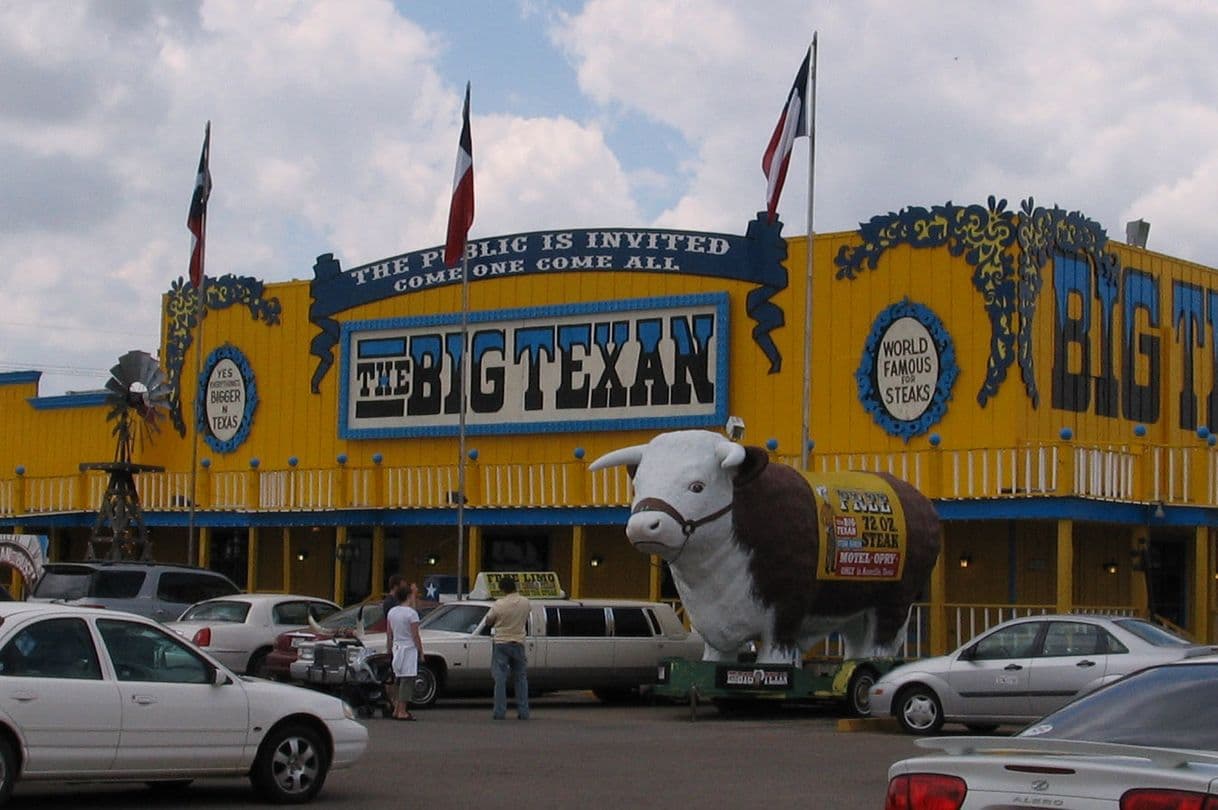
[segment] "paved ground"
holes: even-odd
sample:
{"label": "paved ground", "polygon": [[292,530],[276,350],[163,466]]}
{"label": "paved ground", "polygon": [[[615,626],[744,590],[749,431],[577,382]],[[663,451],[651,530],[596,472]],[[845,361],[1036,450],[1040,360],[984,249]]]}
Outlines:
{"label": "paved ground", "polygon": [[[550,809],[696,808],[801,807],[819,810],[862,810],[883,807],[887,768],[893,761],[918,752],[911,739],[886,721],[855,723],[861,730],[839,731],[839,713],[824,708],[791,708],[767,714],[722,715],[712,706],[702,706],[693,722],[688,707],[669,705],[606,706],[579,692],[536,700],[531,721],[491,721],[489,701],[464,701],[418,712],[418,723],[369,719],[370,750],[356,768],[333,773],[314,807],[404,810],[458,808],[540,810]],[[74,807],[107,808],[262,808],[243,779],[198,783],[177,796],[159,796],[141,787],[42,786],[18,785],[12,808]]]}

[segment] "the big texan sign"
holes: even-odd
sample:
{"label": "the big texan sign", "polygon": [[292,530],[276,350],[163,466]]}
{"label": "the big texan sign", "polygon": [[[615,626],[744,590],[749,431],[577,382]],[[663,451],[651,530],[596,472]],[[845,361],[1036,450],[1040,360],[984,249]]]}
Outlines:
{"label": "the big texan sign", "polygon": [[471,313],[467,327],[470,351],[465,353],[460,315],[451,315],[346,323],[342,331],[341,433],[345,437],[448,435],[458,430],[461,404],[460,379],[468,379],[467,430],[472,434],[640,428],[655,426],[721,424],[727,415],[727,295],[711,294]]}
{"label": "the big texan sign", "polygon": [[340,349],[340,434],[345,438],[364,438],[455,435],[461,419],[461,379],[467,380],[466,424],[469,434],[694,427],[722,424],[727,415],[728,293],[576,303],[537,308],[467,312],[468,348],[462,334],[462,315],[458,311],[413,318],[342,322],[337,316],[362,305],[461,283],[467,271],[469,284],[521,276],[635,272],[719,278],[752,284],[744,299],[744,313],[752,322],[751,334],[772,375],[781,371],[783,358],[770,333],[784,325],[785,314],[771,299],[788,285],[781,221],[768,222],[763,212],[742,235],[650,229],[576,229],[524,233],[470,241],[464,266],[445,268],[439,246],[343,270],[331,253],[319,256],[314,267],[309,318],[318,330],[309,347],[317,362],[310,388],[317,394]]}

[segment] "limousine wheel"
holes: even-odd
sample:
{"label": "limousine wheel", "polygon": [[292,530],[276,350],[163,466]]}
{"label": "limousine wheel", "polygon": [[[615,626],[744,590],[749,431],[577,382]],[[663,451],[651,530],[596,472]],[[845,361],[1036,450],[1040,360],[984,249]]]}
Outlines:
{"label": "limousine wheel", "polygon": [[414,692],[411,702],[412,707],[426,708],[431,706],[435,703],[438,696],[438,681],[430,665],[420,663],[415,678]]}

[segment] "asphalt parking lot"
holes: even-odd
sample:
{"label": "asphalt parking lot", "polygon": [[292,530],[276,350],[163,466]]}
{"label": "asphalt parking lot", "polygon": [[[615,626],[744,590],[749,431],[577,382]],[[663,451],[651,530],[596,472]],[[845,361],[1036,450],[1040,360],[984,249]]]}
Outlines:
{"label": "asphalt parking lot", "polygon": [[[460,808],[519,807],[528,809],[658,807],[738,808],[758,805],[843,810],[883,807],[888,765],[920,750],[890,722],[879,720],[839,724],[840,712],[827,707],[785,707],[775,711],[722,714],[714,706],[702,705],[691,722],[688,706],[643,704],[606,706],[584,693],[572,692],[534,700],[532,720],[491,721],[489,700],[450,701],[416,713],[420,720],[410,723],[377,718],[366,721],[371,735],[369,751],[355,769],[333,772],[313,808]],[[243,779],[198,782],[182,793],[161,796],[141,786],[18,786],[11,807],[84,806],[102,808],[264,808]]]}

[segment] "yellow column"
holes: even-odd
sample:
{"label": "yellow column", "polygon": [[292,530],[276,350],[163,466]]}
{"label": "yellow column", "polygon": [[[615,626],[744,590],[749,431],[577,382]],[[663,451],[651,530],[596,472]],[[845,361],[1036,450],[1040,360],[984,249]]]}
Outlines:
{"label": "yellow column", "polygon": [[663,561],[658,555],[650,555],[649,578],[649,600],[656,601],[660,600],[662,580],[662,569]]}
{"label": "yellow column", "polygon": [[[345,576],[347,567],[347,563],[340,559],[336,552],[334,565],[333,600],[339,604],[343,604]],[[335,540],[335,550],[347,543],[347,528],[344,524],[336,527]]]}
{"label": "yellow column", "polygon": [[929,655],[945,655],[949,650],[947,595],[947,556],[942,550],[932,571],[930,581],[929,630],[930,628]]}
{"label": "yellow column", "polygon": [[250,592],[256,592],[258,588],[259,531],[257,527],[252,526],[248,528],[247,541],[247,581],[246,590]]}
{"label": "yellow column", "polygon": [[209,567],[210,561],[210,529],[207,527],[198,527],[198,545],[197,552],[198,556],[197,565],[203,568]]}
{"label": "yellow column", "polygon": [[284,592],[289,594],[293,593],[292,580],[292,572],[295,559],[291,547],[291,535],[290,528],[285,526],[281,530],[282,543],[281,544],[282,551],[281,555],[282,577]]}
{"label": "yellow column", "polygon": [[1148,526],[1138,526],[1133,529],[1131,540],[1131,560],[1134,564],[1131,568],[1131,581],[1130,594],[1131,606],[1137,611],[1137,615],[1146,618],[1149,614],[1149,607],[1147,583],[1147,573],[1144,568],[1143,552],[1149,547],[1150,530]]}
{"label": "yellow column", "polygon": [[1194,593],[1192,601],[1192,632],[1195,640],[1206,644],[1210,643],[1211,634],[1210,591],[1213,581],[1212,570],[1213,562],[1210,555],[1210,528],[1198,525],[1195,529],[1194,542]]}
{"label": "yellow column", "polygon": [[467,524],[466,527],[468,535],[468,553],[466,559],[466,564],[468,583],[464,590],[467,594],[477,575],[481,557],[481,528],[477,526],[471,526]]}
{"label": "yellow column", "polygon": [[570,588],[570,596],[574,599],[582,598],[582,583],[583,563],[585,555],[584,526],[573,526],[572,531],[572,544]]}
{"label": "yellow column", "polygon": [[[22,575],[17,572],[15,568],[10,568],[10,594],[14,600],[21,601],[24,597],[26,584]],[[12,534],[24,534],[24,528],[17,526],[12,529]],[[50,541],[50,536],[47,541]]]}
{"label": "yellow column", "polygon": [[374,593],[379,593],[381,589],[385,587],[386,580],[385,569],[385,530],[383,526],[378,525],[373,527],[371,555],[372,553],[371,567],[372,589]]}
{"label": "yellow column", "polygon": [[1058,612],[1067,613],[1073,609],[1073,583],[1074,561],[1073,538],[1073,520],[1058,520],[1057,527],[1057,561],[1056,594],[1056,608]]}

